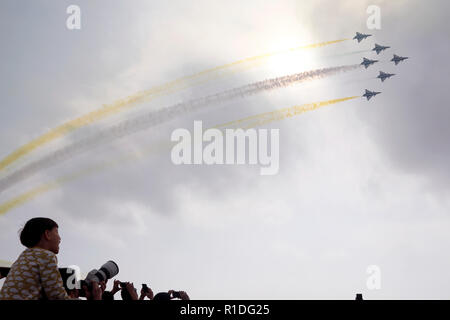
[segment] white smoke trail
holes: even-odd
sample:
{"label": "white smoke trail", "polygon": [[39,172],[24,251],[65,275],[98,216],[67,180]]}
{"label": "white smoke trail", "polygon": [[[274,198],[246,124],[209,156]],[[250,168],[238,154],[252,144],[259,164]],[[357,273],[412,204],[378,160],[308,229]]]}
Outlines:
{"label": "white smoke trail", "polygon": [[244,97],[261,92],[286,87],[293,84],[325,77],[353,70],[361,67],[360,64],[342,66],[318,69],[261,81],[225,91],[215,94],[166,107],[131,119],[125,120],[118,124],[102,130],[98,133],[92,136],[64,147],[46,156],[19,169],[11,174],[0,180],[0,193],[13,185],[42,170],[52,166],[65,160],[76,154],[100,144],[106,143],[138,131],[159,125],[186,113],[196,111],[215,103],[224,102],[239,97]]}

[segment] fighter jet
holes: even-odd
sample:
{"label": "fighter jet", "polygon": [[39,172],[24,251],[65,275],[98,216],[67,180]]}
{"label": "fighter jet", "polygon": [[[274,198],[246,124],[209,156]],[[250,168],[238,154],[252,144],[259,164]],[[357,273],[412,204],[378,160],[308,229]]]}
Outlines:
{"label": "fighter jet", "polygon": [[353,39],[355,39],[359,42],[358,43],[362,41],[364,39],[372,35],[367,34],[364,34],[357,32],[356,33],[356,34]]}
{"label": "fighter jet", "polygon": [[385,72],[380,71],[379,76],[378,74],[377,78],[380,78],[383,83],[384,81],[384,80],[396,74],[383,73]]}
{"label": "fighter jet", "polygon": [[367,102],[368,101],[374,96],[382,92],[378,92],[370,91],[366,89],[365,88],[365,92],[362,97],[366,97],[367,98]]}
{"label": "fighter jet", "polygon": [[387,49],[391,47],[389,46],[382,46],[375,43],[375,47],[371,50],[374,51],[376,51],[377,55],[378,54],[382,51]]}
{"label": "fighter jet", "polygon": [[389,61],[393,61],[395,64],[396,65],[400,62],[404,60],[410,58],[408,57],[404,57],[398,56],[394,54],[392,59]]}
{"label": "fighter jet", "polygon": [[363,58],[363,63],[362,61],[361,65],[364,65],[366,69],[372,64],[376,63],[377,62],[379,61],[377,60],[372,60],[365,58]]}

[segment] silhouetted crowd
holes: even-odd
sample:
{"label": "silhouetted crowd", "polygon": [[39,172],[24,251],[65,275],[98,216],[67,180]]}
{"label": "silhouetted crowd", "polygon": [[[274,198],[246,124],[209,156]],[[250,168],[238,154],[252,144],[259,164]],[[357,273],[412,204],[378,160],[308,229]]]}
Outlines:
{"label": "silhouetted crowd", "polygon": [[129,282],[122,282],[118,280],[113,280],[113,286],[111,290],[106,290],[108,280],[97,283],[92,283],[90,288],[85,285],[80,289],[67,290],[70,298],[75,299],[82,297],[84,297],[88,300],[115,300],[115,296],[119,291],[122,300],[130,301],[131,300],[147,300],[145,299],[156,301],[168,301],[174,299],[191,300],[186,292],[182,291],[169,290],[168,292],[160,292],[154,295],[152,289],[143,284],[139,294],[133,283]]}
{"label": "silhouetted crowd", "polygon": [[120,272],[117,264],[113,261],[108,261],[98,270],[94,269],[90,271],[84,280],[79,280],[69,285],[69,280],[66,273],[67,268],[58,269],[56,256],[59,251],[59,244],[61,240],[58,231],[58,225],[51,218],[31,218],[20,231],[20,241],[26,248],[19,256],[10,268],[0,268],[0,279],[6,277],[0,291],[0,300],[69,300],[76,299],[99,300],[115,300],[115,296],[120,290],[121,300],[139,300],[168,301],[174,299],[191,300],[186,292],[171,290],[167,292],[160,292],[154,295],[153,290],[143,283],[139,294],[133,283],[113,280],[112,290],[106,290],[108,282]]}

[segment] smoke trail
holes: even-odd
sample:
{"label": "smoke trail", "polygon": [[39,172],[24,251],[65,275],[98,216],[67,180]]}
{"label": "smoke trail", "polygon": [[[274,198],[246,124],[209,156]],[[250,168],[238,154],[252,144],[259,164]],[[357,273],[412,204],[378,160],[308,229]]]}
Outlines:
{"label": "smoke trail", "polygon": [[54,182],[52,182],[43,185],[30,191],[19,196],[11,200],[0,205],[0,214],[3,214],[7,212],[15,207],[19,206],[31,200],[37,196],[48,191],[55,188],[58,184]]}
{"label": "smoke trail", "polygon": [[78,179],[78,178],[100,170],[105,169],[114,163],[101,163],[76,172],[71,174],[66,175],[53,181],[43,184],[8,201],[0,205],[0,215],[4,214],[12,209],[25,203],[44,193],[45,193],[54,189],[65,183]]}
{"label": "smoke trail", "polygon": [[[312,111],[322,107],[357,98],[361,96],[352,96],[343,98],[323,101],[285,108],[270,112],[263,113],[215,126],[214,128],[228,128],[233,127],[248,128],[258,126],[275,121],[280,120],[300,114],[308,111]],[[0,215],[6,213],[14,208],[23,204],[42,194],[58,187],[65,183],[75,180],[81,177],[107,168],[121,163],[132,158],[132,156],[126,156],[114,161],[104,162],[69,175],[66,175],[58,179],[35,188],[16,197],[0,205]],[[159,143],[157,147],[161,148],[166,145],[165,141]],[[148,148],[147,152],[151,150]]]}
{"label": "smoke trail", "polygon": [[0,180],[0,193],[14,184],[24,179],[41,170],[49,167],[67,159],[76,154],[85,150],[130,134],[151,127],[167,122],[179,116],[189,112],[200,110],[214,103],[224,102],[239,97],[244,97],[261,92],[286,87],[293,84],[317,79],[361,68],[360,64],[349,65],[318,69],[271,79],[265,80],[204,97],[180,103],[154,111],[149,112],[144,115],[124,121],[118,124],[102,130],[98,133],[92,136],[62,148],[36,161],[29,164]]}
{"label": "smoke trail", "polygon": [[[136,158],[143,156],[140,152],[139,156],[138,154],[127,155],[111,161],[104,161],[102,162],[63,176],[59,178],[41,185],[32,189],[13,198],[4,203],[0,204],[0,215],[6,213],[14,208],[24,204],[29,201],[42,194],[52,190],[64,184],[69,183],[78,179],[82,177],[108,169],[118,165],[126,161],[131,159]],[[143,154],[149,153],[150,149],[149,149]],[[152,146],[151,150],[155,149]]]}
{"label": "smoke trail", "polygon": [[125,155],[113,160],[103,161],[100,163],[95,164],[72,173],[64,175],[61,177],[41,185],[30,190],[1,204],[0,205],[0,215],[5,214],[9,211],[32,200],[42,194],[62,186],[64,184],[69,183],[85,176],[95,173],[97,173],[124,163],[124,162],[134,160],[145,156],[149,154],[153,151],[158,151],[168,147],[169,145],[166,140],[161,140],[150,147],[135,153]]}
{"label": "smoke trail", "polygon": [[289,108],[280,109],[275,111],[269,112],[264,113],[237,120],[216,126],[216,128],[222,128],[239,127],[245,129],[263,125],[272,122],[281,120],[301,114],[305,112],[312,111],[322,107],[353,99],[360,97],[361,96],[352,96],[348,97],[324,101],[306,104],[298,106],[294,106]]}
{"label": "smoke trail", "polygon": [[156,87],[132,95],[108,105],[104,105],[103,108],[96,110],[64,123],[15,150],[0,161],[0,172],[17,160],[28,154],[37,148],[42,146],[77,129],[118,113],[139,103],[155,97],[179,90],[188,87],[190,82],[206,76],[217,76],[219,72],[246,63],[268,58],[276,55],[303,49],[317,48],[349,40],[351,39],[342,39],[338,40],[324,42],[287,49],[239,60],[234,62],[209,69],[203,71],[192,75],[183,77]]}

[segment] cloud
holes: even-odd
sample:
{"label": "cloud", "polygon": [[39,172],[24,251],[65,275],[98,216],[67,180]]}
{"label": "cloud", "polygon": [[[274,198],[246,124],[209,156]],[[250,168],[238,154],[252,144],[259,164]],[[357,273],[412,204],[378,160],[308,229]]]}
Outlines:
{"label": "cloud", "polygon": [[[366,88],[384,92],[368,103],[358,99],[269,125],[280,130],[280,170],[277,176],[261,177],[257,166],[176,166],[171,163],[167,149],[109,167],[62,186],[1,217],[1,259],[14,259],[22,249],[17,240],[17,227],[33,216],[50,216],[60,223],[63,238],[60,265],[79,264],[84,272],[98,267],[108,259],[116,260],[121,268],[120,279],[150,283],[156,290],[185,289],[196,298],[337,298],[352,299],[357,291],[371,298],[395,298],[446,297],[448,259],[443,253],[448,245],[448,140],[445,82],[441,79],[447,72],[444,11],[420,1],[382,1],[382,27],[368,43],[347,42],[302,56],[300,67],[330,66],[360,62],[360,56],[346,53],[370,48],[375,41],[392,46],[396,53],[412,57],[395,68],[389,61],[378,65],[384,71],[398,74],[382,84],[376,78],[377,68],[266,93],[227,103],[213,111],[202,111],[171,122],[154,130],[146,130],[79,156],[22,184],[23,188],[100,163],[108,163],[135,153],[144,152],[158,140],[167,140],[173,128],[192,128],[193,120],[199,119],[211,126],[257,113],[300,104],[358,94]],[[6,102],[0,112],[0,143],[2,156],[49,127],[124,96],[191,73],[242,58],[287,47],[347,37],[365,29],[367,1],[274,2],[218,3],[209,2],[156,4],[135,1],[132,7],[115,1],[108,6],[83,0],[79,4],[86,19],[79,34],[64,30],[65,3],[39,9],[37,4],[27,14],[8,2],[10,18],[0,20],[17,27],[7,37],[0,64],[7,66],[0,91]],[[112,118],[111,122],[159,107],[276,75],[283,69],[266,64],[146,103],[131,112]],[[373,263],[381,266],[383,289],[378,292],[365,290],[366,268]],[[108,121],[69,136],[62,144],[78,140],[106,125]],[[49,19],[35,20],[46,9]],[[393,50],[379,56],[387,61]]]}

